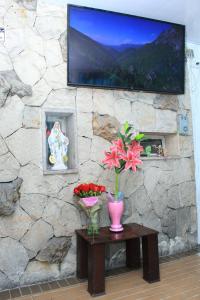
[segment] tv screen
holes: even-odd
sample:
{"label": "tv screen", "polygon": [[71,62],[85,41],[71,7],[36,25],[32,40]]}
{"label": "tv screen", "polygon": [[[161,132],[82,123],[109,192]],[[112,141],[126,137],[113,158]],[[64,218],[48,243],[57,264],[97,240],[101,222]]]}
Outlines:
{"label": "tv screen", "polygon": [[124,14],[96,9],[72,5],[68,5],[68,85],[83,86],[89,86],[103,88],[139,90],[163,93],[180,94],[184,93],[184,63],[185,41],[185,26],[177,24]]}

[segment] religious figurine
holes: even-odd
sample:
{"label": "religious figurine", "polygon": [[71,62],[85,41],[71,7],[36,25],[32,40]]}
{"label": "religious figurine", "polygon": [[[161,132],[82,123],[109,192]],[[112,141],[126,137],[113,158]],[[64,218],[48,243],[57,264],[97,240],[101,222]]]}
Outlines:
{"label": "religious figurine", "polygon": [[51,155],[50,153],[49,160],[52,165],[53,165],[51,169],[54,170],[64,170],[68,169],[67,164],[68,158],[67,154],[68,150],[69,140],[62,132],[61,129],[60,122],[56,121],[54,124],[50,134],[48,138],[48,142],[50,150]]}

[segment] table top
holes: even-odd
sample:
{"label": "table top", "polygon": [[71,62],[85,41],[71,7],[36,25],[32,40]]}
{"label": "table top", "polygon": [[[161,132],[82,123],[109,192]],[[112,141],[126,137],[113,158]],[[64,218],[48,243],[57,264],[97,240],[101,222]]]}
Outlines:
{"label": "table top", "polygon": [[129,224],[123,224],[124,229],[123,231],[118,233],[114,233],[109,230],[109,226],[105,227],[101,227],[99,235],[92,236],[88,236],[87,231],[88,230],[84,229],[76,230],[76,234],[80,236],[88,242],[88,243],[93,244],[110,243],[123,241],[131,239],[145,236],[154,234],[158,234],[158,231],[149,228],[135,223],[131,223]]}

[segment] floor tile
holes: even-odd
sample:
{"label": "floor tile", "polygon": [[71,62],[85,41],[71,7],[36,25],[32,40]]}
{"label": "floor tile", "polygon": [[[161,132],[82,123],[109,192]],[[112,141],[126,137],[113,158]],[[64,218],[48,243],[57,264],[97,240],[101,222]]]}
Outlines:
{"label": "floor tile", "polygon": [[42,283],[41,285],[40,283],[40,288],[41,288],[43,292],[48,291],[51,289],[49,284],[47,283]]}
{"label": "floor tile", "polygon": [[53,281],[55,282],[50,282],[48,283],[50,287],[50,289],[58,289],[60,287],[57,281]]}
{"label": "floor tile", "polygon": [[38,285],[34,285],[30,286],[31,293],[34,294],[41,293],[42,290],[40,286]]}
{"label": "floor tile", "polygon": [[[142,275],[142,269],[134,271],[124,272],[120,274],[107,277],[105,282],[106,284],[106,294],[97,298],[100,300],[189,300],[191,299],[200,300],[200,256],[194,254],[186,256],[172,257],[167,261],[161,264],[160,265],[161,281],[156,283],[150,284],[143,280]],[[68,280],[60,280],[44,284],[31,286],[32,296],[19,297],[15,300],[89,300],[94,299],[87,291],[87,281],[81,282],[73,278],[69,278]],[[5,295],[0,298],[0,300],[8,300],[10,295],[8,292],[4,292],[5,294],[0,293],[0,295]],[[21,290],[23,293],[23,288]]]}
{"label": "floor tile", "polygon": [[15,298],[11,300],[20,300],[18,299],[23,300],[33,300],[32,296],[23,296],[20,298]]}
{"label": "floor tile", "polygon": [[57,281],[60,286],[63,287],[69,286],[69,282],[68,281],[63,279],[64,280],[59,280]]}
{"label": "floor tile", "polygon": [[19,288],[15,288],[17,289],[12,289],[10,292],[11,296],[11,300],[13,298],[17,298],[21,296],[21,293]]}
{"label": "floor tile", "polygon": [[29,287],[22,287],[20,288],[22,296],[25,296],[31,294],[31,291]]}
{"label": "floor tile", "polygon": [[2,291],[4,292],[0,292],[0,299],[2,300],[6,300],[10,299],[10,292],[8,291]]}

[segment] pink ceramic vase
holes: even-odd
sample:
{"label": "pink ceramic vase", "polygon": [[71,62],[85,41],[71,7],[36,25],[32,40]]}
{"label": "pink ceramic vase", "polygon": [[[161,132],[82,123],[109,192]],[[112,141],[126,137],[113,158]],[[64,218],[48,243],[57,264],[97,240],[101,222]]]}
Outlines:
{"label": "pink ceramic vase", "polygon": [[123,231],[123,227],[121,223],[121,218],[123,214],[124,210],[124,201],[120,200],[122,201],[108,201],[108,211],[110,216],[111,222],[110,231],[114,232],[118,232]]}

